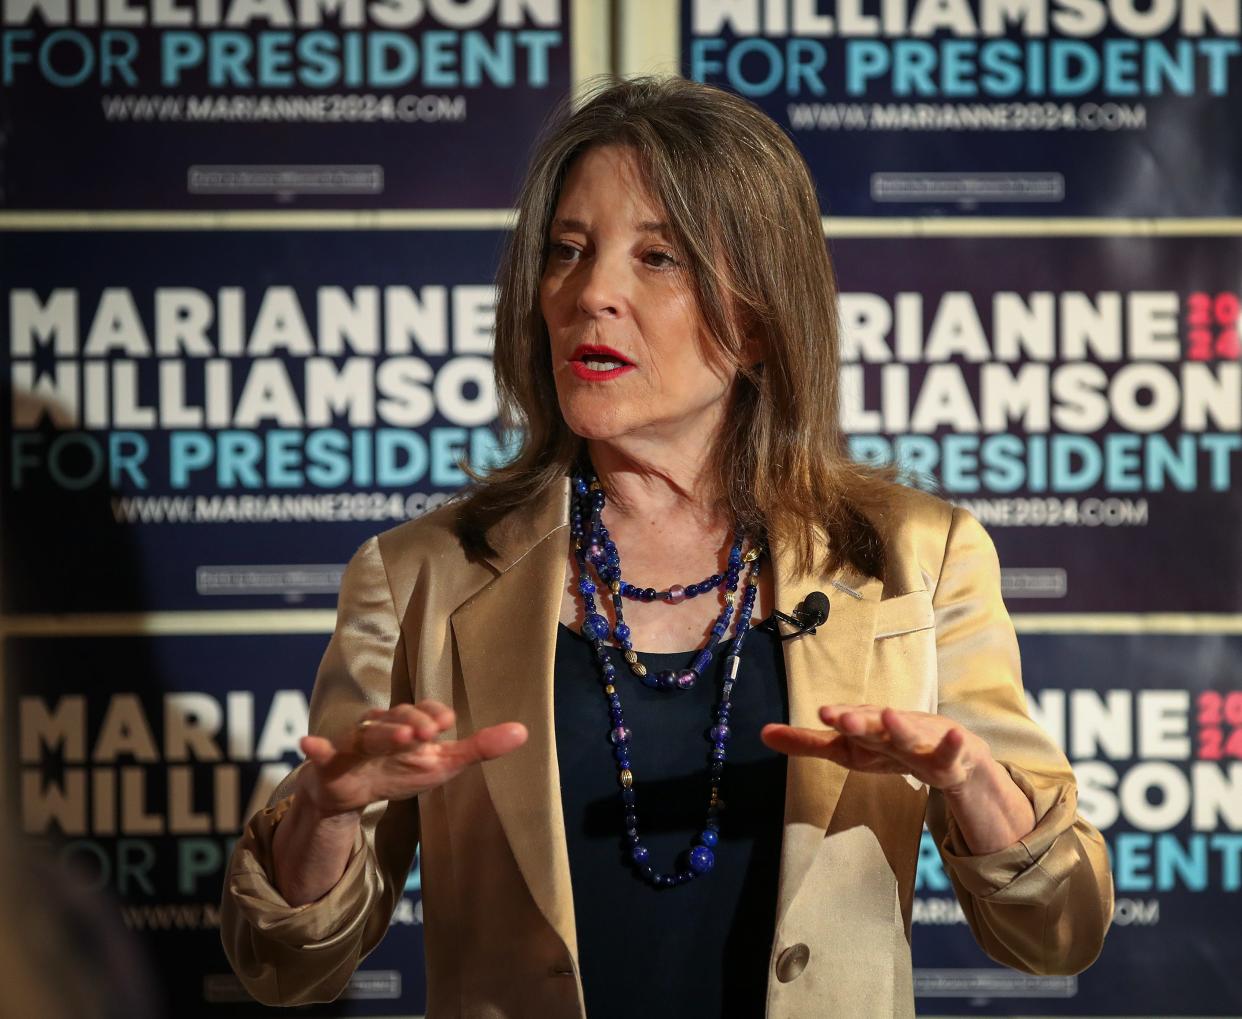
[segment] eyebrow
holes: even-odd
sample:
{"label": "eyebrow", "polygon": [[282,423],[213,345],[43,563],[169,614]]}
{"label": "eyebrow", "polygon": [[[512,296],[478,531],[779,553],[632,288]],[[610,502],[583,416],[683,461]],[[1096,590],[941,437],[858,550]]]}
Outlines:
{"label": "eyebrow", "polygon": [[[642,233],[660,233],[667,234],[669,230],[669,225],[666,221],[646,220],[634,224],[636,230]],[[587,225],[581,220],[566,218],[555,218],[550,226],[587,233],[588,229]]]}

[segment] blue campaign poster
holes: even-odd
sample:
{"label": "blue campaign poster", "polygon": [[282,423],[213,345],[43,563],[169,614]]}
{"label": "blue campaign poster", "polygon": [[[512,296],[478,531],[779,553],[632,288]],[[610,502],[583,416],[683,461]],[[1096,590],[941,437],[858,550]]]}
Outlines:
{"label": "blue campaign poster", "polygon": [[831,216],[911,216],[951,214],[1022,216],[1171,217],[1236,216],[1242,213],[1242,137],[1234,127],[1239,117],[1242,15],[1235,3],[1007,3],[1000,0],[680,0],[680,69],[686,77],[730,88],[752,100],[793,135],[812,169],[826,210]]}
{"label": "blue campaign poster", "polygon": [[525,153],[548,112],[572,84],[570,0],[487,0],[471,3],[346,3],[70,4],[45,2],[6,3],[0,31],[0,120],[4,125],[4,150],[0,168],[0,209],[506,209],[512,206]]}

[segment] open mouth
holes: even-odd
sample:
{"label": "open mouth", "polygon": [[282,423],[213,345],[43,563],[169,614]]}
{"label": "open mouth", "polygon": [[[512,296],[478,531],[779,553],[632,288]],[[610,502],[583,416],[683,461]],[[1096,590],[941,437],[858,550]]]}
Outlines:
{"label": "open mouth", "polygon": [[580,363],[584,364],[586,367],[598,372],[611,371],[623,366],[625,362],[610,359],[602,355],[589,355],[581,359]]}
{"label": "open mouth", "polygon": [[615,377],[636,367],[618,352],[610,348],[594,345],[581,345],[571,354],[570,367],[580,378],[597,379],[605,379]]}

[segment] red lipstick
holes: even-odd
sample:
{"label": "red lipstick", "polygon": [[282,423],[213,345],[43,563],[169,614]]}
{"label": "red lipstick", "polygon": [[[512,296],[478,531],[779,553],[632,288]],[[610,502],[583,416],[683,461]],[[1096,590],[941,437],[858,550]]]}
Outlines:
{"label": "red lipstick", "polygon": [[[574,374],[580,378],[591,381],[603,381],[618,377],[634,369],[635,366],[616,350],[607,346],[594,344],[581,344],[570,354],[569,365]],[[612,362],[614,367],[602,369],[598,366]]]}

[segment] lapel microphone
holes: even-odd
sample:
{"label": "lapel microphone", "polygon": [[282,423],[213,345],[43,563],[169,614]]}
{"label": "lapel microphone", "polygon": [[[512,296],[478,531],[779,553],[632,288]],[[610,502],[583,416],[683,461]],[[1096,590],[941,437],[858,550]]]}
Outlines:
{"label": "lapel microphone", "polygon": [[[821,591],[814,591],[806,596],[802,602],[794,609],[791,615],[773,609],[772,618],[772,628],[781,641],[788,640],[807,634],[814,634],[817,627],[827,620],[830,609],[830,604],[826,595]],[[795,628],[795,632],[782,634],[776,620]]]}

